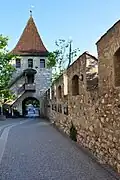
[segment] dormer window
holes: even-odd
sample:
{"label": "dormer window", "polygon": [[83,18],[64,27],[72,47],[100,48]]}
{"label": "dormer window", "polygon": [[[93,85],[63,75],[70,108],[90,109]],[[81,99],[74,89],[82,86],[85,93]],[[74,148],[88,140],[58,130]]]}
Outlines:
{"label": "dormer window", "polygon": [[16,68],[21,68],[21,59],[17,58],[16,61]]}
{"label": "dormer window", "polygon": [[45,59],[40,59],[40,68],[45,68]]}
{"label": "dormer window", "polygon": [[33,68],[33,59],[28,59],[28,68]]}

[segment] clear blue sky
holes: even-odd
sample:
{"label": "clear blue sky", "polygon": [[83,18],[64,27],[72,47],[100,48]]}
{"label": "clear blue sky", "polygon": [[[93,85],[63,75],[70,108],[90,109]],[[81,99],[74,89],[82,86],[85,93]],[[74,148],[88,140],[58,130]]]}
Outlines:
{"label": "clear blue sky", "polygon": [[120,0],[103,0],[99,1],[95,0],[48,0],[22,0],[18,1],[14,0],[1,0],[0,5],[0,34],[8,35],[10,39],[9,44],[9,49],[12,49],[15,45],[21,34],[26,24],[29,17],[29,12],[31,5],[34,5],[33,12],[33,16],[40,34],[45,44],[49,51],[52,51],[55,47],[54,41],[60,38],[68,39],[71,35],[73,42],[73,48],[80,47],[81,53],[84,51],[88,51],[94,55],[96,55],[96,46],[95,44],[98,39],[120,18]]}

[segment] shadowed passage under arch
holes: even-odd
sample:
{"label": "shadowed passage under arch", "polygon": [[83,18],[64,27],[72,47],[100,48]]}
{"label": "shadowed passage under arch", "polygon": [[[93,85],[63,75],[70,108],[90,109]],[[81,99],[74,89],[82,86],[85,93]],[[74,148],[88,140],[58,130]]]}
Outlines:
{"label": "shadowed passage under arch", "polygon": [[22,112],[23,116],[27,117],[31,117],[32,116],[36,117],[40,116],[40,110],[39,112],[40,107],[40,103],[39,100],[34,97],[29,97],[25,98],[22,102]]}

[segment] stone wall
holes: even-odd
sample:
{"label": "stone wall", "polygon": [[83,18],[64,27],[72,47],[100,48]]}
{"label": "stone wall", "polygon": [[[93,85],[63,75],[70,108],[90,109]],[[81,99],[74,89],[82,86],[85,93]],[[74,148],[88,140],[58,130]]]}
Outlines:
{"label": "stone wall", "polygon": [[[77,142],[83,146],[89,149],[94,155],[101,163],[107,163],[115,169],[120,173],[120,88],[115,85],[115,78],[118,85],[120,80],[119,71],[119,67],[119,63],[115,65],[119,58],[119,53],[117,53],[117,61],[116,60],[116,54],[119,50],[120,44],[120,22],[118,22],[97,42],[98,54],[98,60],[86,52],[81,55],[66,71],[68,79],[67,85],[68,91],[67,95],[64,95],[64,88],[66,85],[64,82],[64,74],[54,83],[50,90],[48,90],[44,96],[43,101],[43,113],[45,113],[47,117],[66,133],[70,136],[70,129],[72,122],[77,130]],[[96,68],[92,68],[92,70],[87,67],[87,63],[88,59],[92,59],[94,63],[95,67],[98,61],[98,74]],[[62,97],[58,99],[58,86],[61,85]],[[54,94],[52,99],[48,92],[52,92],[54,89]],[[65,114],[65,106],[68,106],[68,113]],[[62,110],[58,109],[60,103]]]}

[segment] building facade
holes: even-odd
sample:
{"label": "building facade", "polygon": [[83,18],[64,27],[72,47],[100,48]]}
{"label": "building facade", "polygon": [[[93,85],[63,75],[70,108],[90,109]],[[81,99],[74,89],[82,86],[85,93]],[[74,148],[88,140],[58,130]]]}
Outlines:
{"label": "building facade", "polygon": [[51,84],[51,69],[47,69],[47,62],[48,52],[43,43],[39,34],[32,16],[31,15],[24,30],[17,44],[13,50],[12,49],[11,54],[15,55],[15,58],[11,61],[12,65],[16,68],[16,70],[13,75],[11,82],[9,86],[10,89],[15,96],[15,100],[11,102],[9,102],[11,109],[16,109],[20,114],[21,115],[27,115],[27,105],[28,105],[34,102],[34,106],[36,106],[40,108],[43,94],[48,89]]}

